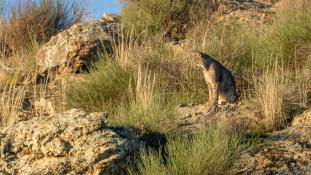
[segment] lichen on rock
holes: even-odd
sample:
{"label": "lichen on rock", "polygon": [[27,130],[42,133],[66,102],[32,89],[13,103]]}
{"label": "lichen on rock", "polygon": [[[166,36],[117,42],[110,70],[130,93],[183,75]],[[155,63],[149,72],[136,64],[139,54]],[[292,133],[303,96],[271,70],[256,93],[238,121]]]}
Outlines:
{"label": "lichen on rock", "polygon": [[44,45],[39,49],[37,54],[36,59],[38,70],[39,75],[45,75],[49,73],[53,74],[58,73],[60,74],[65,73],[74,73],[81,70],[90,65],[92,61],[96,60],[100,52],[111,52],[113,45],[118,43],[118,36],[120,28],[118,16],[110,14],[106,14],[100,20],[94,21],[86,21],[75,24],[68,29],[54,36]]}
{"label": "lichen on rock", "polygon": [[33,118],[27,121],[23,121],[0,131],[0,173],[9,174],[102,174],[115,174],[122,173],[127,165],[128,157],[137,150],[138,142],[133,138],[127,138],[118,134],[107,126],[107,113],[96,113],[88,114],[81,110],[73,109],[65,113]]}

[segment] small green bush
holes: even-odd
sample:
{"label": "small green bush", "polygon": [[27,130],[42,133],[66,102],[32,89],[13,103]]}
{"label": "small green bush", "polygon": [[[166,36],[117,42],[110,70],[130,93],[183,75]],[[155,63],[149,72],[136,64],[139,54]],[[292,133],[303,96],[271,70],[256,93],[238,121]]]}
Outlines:
{"label": "small green bush", "polygon": [[97,111],[97,112],[104,111],[114,111],[117,105],[123,102],[128,100],[129,94],[129,86],[131,74],[129,73],[120,66],[111,60],[102,59],[94,65],[91,69],[89,74],[85,75],[84,80],[77,82],[70,83],[66,88],[65,92],[66,96],[66,100],[68,107],[79,108],[92,112]]}
{"label": "small green bush", "polygon": [[134,175],[138,174],[149,175],[203,175],[201,174],[208,175],[221,174],[230,167],[241,151],[246,148],[246,145],[242,145],[239,137],[233,135],[229,135],[222,129],[211,127],[204,132],[196,135],[190,138],[181,136],[169,139],[166,148],[166,162],[163,158],[162,152],[150,152],[142,151],[140,159],[136,168],[130,168],[129,174]]}
{"label": "small green bush", "polygon": [[145,131],[152,132],[156,132],[165,133],[176,129],[176,116],[174,112],[172,107],[164,101],[165,97],[162,97],[158,94],[154,94],[153,97],[147,97],[152,99],[146,104],[144,100],[137,99],[133,99],[128,103],[121,104],[116,111],[114,115],[110,120],[110,124],[114,126],[122,126],[132,128],[137,128]]}

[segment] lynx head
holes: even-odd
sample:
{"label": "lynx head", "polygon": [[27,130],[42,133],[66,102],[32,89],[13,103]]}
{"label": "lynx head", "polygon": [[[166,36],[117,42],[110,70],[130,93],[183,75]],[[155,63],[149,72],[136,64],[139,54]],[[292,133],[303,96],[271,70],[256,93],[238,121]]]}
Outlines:
{"label": "lynx head", "polygon": [[201,52],[199,52],[195,50],[196,51],[192,51],[191,55],[193,62],[194,60],[194,66],[195,64],[196,68],[200,68],[204,70],[205,69],[204,62],[203,64],[204,58],[202,56]]}

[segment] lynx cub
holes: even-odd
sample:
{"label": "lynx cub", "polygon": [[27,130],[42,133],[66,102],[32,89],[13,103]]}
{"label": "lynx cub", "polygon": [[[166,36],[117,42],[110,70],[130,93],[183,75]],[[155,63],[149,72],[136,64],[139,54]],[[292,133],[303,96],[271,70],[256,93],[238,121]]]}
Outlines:
{"label": "lynx cub", "polygon": [[236,103],[237,99],[236,87],[236,83],[234,78],[230,71],[228,70],[217,61],[209,56],[209,55],[196,51],[193,52],[196,62],[198,62],[198,66],[202,68],[205,80],[208,86],[209,94],[209,99],[208,103],[210,107],[211,105],[210,111],[216,112],[218,107],[218,104],[225,104],[227,105]]}

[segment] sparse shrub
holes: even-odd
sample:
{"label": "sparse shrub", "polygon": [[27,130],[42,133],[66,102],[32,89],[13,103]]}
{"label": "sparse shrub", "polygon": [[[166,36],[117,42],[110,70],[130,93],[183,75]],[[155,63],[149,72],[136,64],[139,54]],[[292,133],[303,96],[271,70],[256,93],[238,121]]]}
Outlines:
{"label": "sparse shrub", "polygon": [[66,96],[67,106],[70,108],[81,108],[87,111],[91,112],[98,111],[96,112],[105,111],[114,111],[115,107],[119,104],[127,101],[130,93],[129,88],[130,84],[131,74],[124,69],[113,61],[106,59],[102,59],[94,65],[91,69],[89,74],[85,75],[82,81],[74,82],[70,83],[66,88]]}
{"label": "sparse shrub", "polygon": [[41,0],[38,2],[27,0],[25,1],[19,0],[13,8],[9,10],[9,14],[8,17],[5,21],[4,27],[6,31],[4,35],[7,39],[7,41],[11,48],[15,49],[16,52],[22,49],[28,49],[32,47],[33,42],[43,43],[47,41],[50,37],[63,30],[75,23],[81,21],[81,20],[85,13],[85,9],[80,6],[78,2],[70,2],[63,0]]}
{"label": "sparse shrub", "polygon": [[217,0],[210,1],[198,0],[170,0],[172,1],[164,0],[125,0],[125,6],[121,13],[122,21],[125,27],[131,30],[133,30],[136,35],[144,37],[148,35],[159,34],[162,36],[166,35],[170,38],[177,39],[183,38],[185,33],[189,27],[199,20],[204,17],[208,17],[210,13],[216,9],[218,4]]}
{"label": "sparse shrub", "polygon": [[[137,168],[133,168],[129,170],[131,175],[139,174],[148,175],[153,175],[157,174],[162,175],[181,175],[185,174],[189,175],[214,174],[221,174],[230,167],[241,151],[245,149],[245,145],[241,145],[241,139],[234,135],[228,135],[226,132],[219,128],[210,127],[206,131],[190,137],[180,136],[176,138],[172,138],[168,140],[168,143],[165,149],[167,153],[159,152],[149,152],[143,151],[138,162]],[[163,160],[163,155],[166,155],[166,160]]]}

